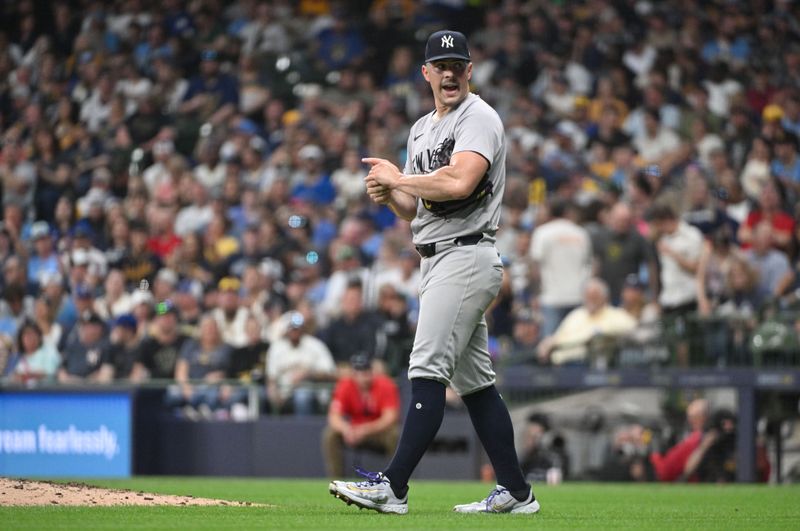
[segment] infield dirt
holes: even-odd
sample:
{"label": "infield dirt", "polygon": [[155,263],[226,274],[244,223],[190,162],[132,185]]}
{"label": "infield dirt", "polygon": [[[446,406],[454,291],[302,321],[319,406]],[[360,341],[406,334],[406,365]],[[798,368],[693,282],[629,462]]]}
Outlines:
{"label": "infield dirt", "polygon": [[60,483],[45,481],[35,481],[20,479],[0,478],[0,506],[42,506],[49,505],[72,506],[232,506],[239,507],[260,505],[248,502],[240,502],[185,496],[156,494],[134,491],[103,488],[79,483]]}

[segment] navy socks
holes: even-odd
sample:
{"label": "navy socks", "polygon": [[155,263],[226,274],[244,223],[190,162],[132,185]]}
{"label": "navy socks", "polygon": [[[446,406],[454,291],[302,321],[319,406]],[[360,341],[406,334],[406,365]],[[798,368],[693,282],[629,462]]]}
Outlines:
{"label": "navy socks", "polygon": [[514,442],[513,426],[506,406],[494,385],[482,390],[462,397],[470,415],[474,427],[488,455],[497,477],[497,483],[508,489],[513,496],[520,501],[526,500],[530,492],[530,486],[524,479],[517,457]]}
{"label": "navy socks", "polygon": [[441,426],[445,407],[445,385],[437,381],[421,378],[411,379],[411,400],[400,440],[395,454],[384,474],[390,481],[391,487],[397,497],[402,498],[406,495],[408,489],[407,484],[412,473],[419,462]]}

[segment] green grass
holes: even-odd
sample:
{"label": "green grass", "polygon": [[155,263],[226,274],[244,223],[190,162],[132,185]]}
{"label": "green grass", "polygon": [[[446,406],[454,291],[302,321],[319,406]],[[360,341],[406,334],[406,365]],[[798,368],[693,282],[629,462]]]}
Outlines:
{"label": "green grass", "polygon": [[149,477],[115,481],[93,481],[98,485],[170,494],[191,495],[271,504],[273,507],[128,507],[110,508],[46,507],[0,508],[0,529],[361,529],[446,529],[581,528],[604,529],[800,529],[800,486],[779,487],[740,485],[565,484],[553,487],[537,486],[536,492],[543,509],[538,515],[458,515],[449,511],[454,504],[482,498],[491,487],[477,482],[413,482],[410,492],[410,513],[404,516],[384,515],[349,507],[328,494],[326,480],[221,479],[213,478],[163,478]]}

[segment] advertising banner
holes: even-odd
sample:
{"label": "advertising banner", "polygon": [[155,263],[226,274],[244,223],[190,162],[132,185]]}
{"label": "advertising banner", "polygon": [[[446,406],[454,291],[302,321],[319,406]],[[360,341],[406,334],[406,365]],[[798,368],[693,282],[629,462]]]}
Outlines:
{"label": "advertising banner", "polygon": [[131,397],[126,393],[81,393],[35,392],[15,393],[0,393],[0,475],[26,477],[128,477],[131,473]]}

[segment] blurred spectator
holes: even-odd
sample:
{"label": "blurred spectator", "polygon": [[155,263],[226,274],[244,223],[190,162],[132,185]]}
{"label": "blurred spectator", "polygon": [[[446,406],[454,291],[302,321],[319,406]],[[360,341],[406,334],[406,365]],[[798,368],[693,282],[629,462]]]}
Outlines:
{"label": "blurred spectator", "polygon": [[292,312],[289,317],[288,327],[284,336],[272,343],[267,354],[267,382],[268,397],[274,412],[292,412],[297,415],[311,415],[316,409],[320,398],[328,394],[313,387],[314,382],[330,381],[335,378],[335,364],[330,352],[323,342],[305,331],[306,319],[300,312]]}
{"label": "blurred spectator", "polygon": [[341,299],[339,316],[330,322],[328,326],[321,334],[321,338],[329,349],[334,360],[338,364],[346,364],[353,352],[376,352],[376,334],[380,326],[380,319],[378,315],[364,308],[364,301],[363,288],[360,282],[354,281],[347,285]]}
{"label": "blurred spectator", "polygon": [[546,337],[553,334],[564,317],[581,303],[582,291],[589,277],[591,268],[591,244],[588,232],[574,221],[574,212],[567,203],[556,201],[550,207],[550,220],[545,224],[535,229],[531,243],[530,254],[538,268],[541,286],[540,301],[543,321],[542,326],[542,335]]}
{"label": "blurred spectator", "polygon": [[147,336],[142,340],[130,378],[135,382],[139,382],[149,379],[161,379],[172,380],[175,376],[175,368],[182,348],[189,338],[180,330],[178,311],[171,301],[165,301],[157,303],[155,309],[156,316]]}
{"label": "blurred spectator", "polygon": [[132,308],[132,304],[131,297],[126,290],[125,279],[124,275],[120,269],[111,269],[105,279],[103,286],[103,295],[95,299],[93,307],[95,312],[104,319],[111,319],[130,312]]}
{"label": "blurred spectator", "polygon": [[99,383],[110,383],[113,378],[113,368],[108,345],[108,336],[104,321],[95,313],[89,311],[80,315],[77,334],[70,339],[63,348],[63,362],[58,372],[58,382],[63,383],[79,383],[85,381]]}
{"label": "blurred spectator", "polygon": [[366,188],[363,180],[367,173],[361,162],[359,154],[355,149],[347,149],[342,156],[342,163],[341,167],[334,171],[331,176],[331,181],[336,190],[336,205],[338,209],[343,210],[350,204],[357,204],[360,200],[364,198]]}
{"label": "blurred spectator", "polygon": [[603,228],[595,233],[592,238],[593,252],[598,265],[598,276],[608,284],[612,304],[619,304],[624,281],[630,275],[638,275],[643,268],[647,266],[648,278],[654,279],[656,271],[653,255],[646,241],[634,228],[631,210],[629,206],[622,202],[617,202],[610,210]]}
{"label": "blurred spectator", "polygon": [[699,446],[703,438],[703,432],[709,417],[709,403],[704,399],[695,399],[686,408],[686,418],[688,426],[688,434],[678,443],[663,453],[654,452],[650,454],[649,460],[655,472],[656,480],[664,482],[672,482],[682,478],[688,461],[691,455]]}
{"label": "blurred spectator", "polygon": [[12,337],[16,335],[20,325],[27,319],[33,317],[33,309],[34,301],[32,297],[25,294],[24,288],[17,284],[13,284],[5,286],[0,303],[0,332]]}
{"label": "blurred spectator", "polygon": [[34,322],[26,321],[20,327],[17,333],[16,355],[12,358],[10,374],[12,380],[26,385],[41,381],[47,382],[55,380],[58,370],[61,365],[61,357],[53,345],[44,342],[42,332]]}
{"label": "blurred spectator", "polygon": [[27,277],[38,289],[43,276],[59,272],[59,263],[57,254],[54,248],[50,232],[50,227],[48,223],[44,221],[39,221],[32,225],[30,231],[30,237],[33,243],[33,252],[28,260],[28,270]]}
{"label": "blurred spectator", "polygon": [[239,103],[238,81],[235,76],[221,72],[219,62],[219,55],[217,51],[212,49],[206,49],[201,54],[200,74],[191,79],[179,110],[180,113],[192,115],[198,122],[208,121],[213,124],[220,124],[235,112]]}
{"label": "blurred spectator", "polygon": [[747,156],[747,160],[740,174],[739,179],[748,197],[755,200],[759,197],[763,188],[769,180],[771,172],[770,167],[772,156],[772,147],[768,140],[762,137],[757,137],[753,141]]}
{"label": "blurred spectator", "polygon": [[111,323],[111,329],[109,337],[109,354],[110,362],[114,369],[114,378],[117,380],[126,380],[130,378],[133,370],[134,363],[137,361],[138,351],[140,340],[137,334],[138,324],[135,316],[130,313],[123,313],[114,318]]}
{"label": "blurred spectator", "polygon": [[552,431],[547,415],[540,413],[533,413],[528,416],[520,452],[520,466],[528,481],[542,483],[549,482],[548,474],[551,469],[557,469],[563,478],[569,477],[569,459],[566,449],[566,442],[562,436]]}
{"label": "blurred spectator", "polygon": [[690,172],[687,168],[686,177],[685,202],[685,210],[682,217],[687,223],[697,228],[707,237],[716,232],[725,229],[732,234],[736,233],[738,226],[718,204],[710,189],[710,184],[706,178],[695,169]]}
{"label": "blurred spectator", "polygon": [[42,334],[42,342],[51,346],[56,349],[60,343],[63,331],[61,325],[55,321],[57,308],[54,302],[47,293],[42,293],[36,300],[34,304],[33,316],[33,320],[40,330]]}
{"label": "blurred spectator", "polygon": [[620,307],[636,320],[637,328],[631,335],[634,339],[641,341],[646,341],[654,338],[658,331],[657,326],[659,321],[660,313],[658,305],[650,300],[646,293],[646,287],[636,274],[631,274],[625,278],[621,294]]}
{"label": "blurred spectator", "polygon": [[777,248],[788,252],[794,235],[794,231],[796,223],[790,214],[783,209],[786,199],[785,187],[779,179],[772,177],[763,186],[760,193],[757,206],[751,209],[745,221],[740,225],[737,236],[738,241],[743,249],[748,249],[753,243],[753,233],[756,226],[763,221],[768,222],[772,229],[773,245]]}
{"label": "blurred spectator", "polygon": [[267,353],[270,345],[263,337],[261,326],[258,320],[253,315],[249,316],[245,325],[246,341],[244,345],[235,349],[232,353],[230,363],[228,367],[227,377],[245,382],[263,382],[265,375]]}
{"label": "blurred spectator", "polygon": [[414,339],[414,331],[409,319],[409,311],[407,297],[401,293],[393,285],[385,284],[379,290],[378,301],[376,309],[381,322],[376,334],[376,340],[375,363],[381,366],[383,371],[393,377],[399,376],[401,371],[407,368],[408,362]]}
{"label": "blurred spectator", "polygon": [[153,283],[156,273],[163,264],[159,257],[150,251],[147,244],[148,240],[148,233],[146,225],[137,221],[131,221],[129,228],[130,248],[123,255],[117,266],[123,271],[126,281],[128,287],[138,287],[142,279]]}
{"label": "blurred spectator", "polygon": [[244,306],[240,305],[240,295],[241,283],[237,277],[225,277],[218,282],[218,306],[213,310],[212,314],[222,335],[222,339],[230,346],[236,348],[244,347],[248,340],[246,329],[247,322],[250,316],[250,311]]}
{"label": "blurred spectator", "polygon": [[694,277],[702,250],[703,238],[699,230],[680,220],[670,205],[654,205],[649,214],[654,239],[656,243],[661,270],[660,276],[661,286],[659,302],[665,314],[684,314],[696,309],[696,294]]}
{"label": "blurred spectator", "polygon": [[653,206],[649,213],[650,225],[657,250],[660,267],[660,290],[658,299],[665,322],[665,330],[673,341],[671,345],[675,352],[675,360],[684,367],[690,363],[690,341],[697,336],[698,332],[687,320],[690,315],[697,310],[697,291],[695,278],[703,248],[703,240],[702,233],[694,227],[679,219],[671,206],[664,204],[658,204]]}
{"label": "blurred spectator", "polygon": [[299,171],[292,177],[293,186],[291,192],[291,198],[318,205],[329,204],[335,199],[336,191],[331,181],[331,176],[324,170],[324,152],[318,145],[310,144],[300,149],[297,154],[301,167]]}
{"label": "blurred spectator", "polygon": [[537,359],[536,355],[538,346],[541,340],[541,320],[539,316],[535,314],[527,308],[515,312],[512,336],[507,361],[510,363],[535,363]]}
{"label": "blurred spectator", "polygon": [[206,314],[200,321],[197,339],[190,339],[182,344],[175,367],[175,385],[168,388],[166,399],[168,407],[177,408],[190,418],[196,418],[197,412],[193,409],[201,409],[206,416],[217,409],[219,389],[217,385],[226,376],[232,353],[232,347],[224,342],[215,317]]}
{"label": "blurred spectator", "polygon": [[367,281],[368,270],[361,265],[358,251],[348,244],[336,246],[331,246],[333,257],[333,270],[326,284],[324,297],[319,308],[319,316],[322,323],[326,323],[340,314],[342,299],[347,288],[350,284],[357,281],[361,283],[363,290]]}
{"label": "blurred spectator", "polygon": [[329,477],[341,477],[344,473],[344,451],[346,447],[361,450],[368,449],[380,452],[388,458],[394,452],[399,436],[399,418],[400,398],[397,386],[391,378],[374,372],[370,358],[364,354],[357,354],[350,359],[351,371],[337,381],[328,412],[328,424],[322,434],[322,447],[326,465],[326,471]]}
{"label": "blurred spectator", "polygon": [[763,221],[754,227],[752,243],[752,248],[746,251],[745,255],[750,264],[758,274],[758,281],[757,288],[759,297],[764,301],[781,297],[793,283],[795,278],[795,273],[787,256],[784,252],[773,247],[775,234],[768,221]]}
{"label": "blurred spectator", "polygon": [[[610,306],[608,287],[601,279],[593,278],[588,281],[584,290],[583,304],[568,314],[551,337],[545,339],[539,344],[538,351],[541,361],[556,364],[576,364],[583,365],[593,361],[590,357],[593,339],[596,346],[607,339],[627,334],[633,331],[636,325],[635,319],[624,310]],[[606,364],[609,353],[598,348],[596,354],[606,357],[605,361],[597,361]]]}

